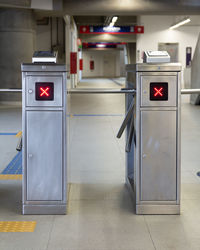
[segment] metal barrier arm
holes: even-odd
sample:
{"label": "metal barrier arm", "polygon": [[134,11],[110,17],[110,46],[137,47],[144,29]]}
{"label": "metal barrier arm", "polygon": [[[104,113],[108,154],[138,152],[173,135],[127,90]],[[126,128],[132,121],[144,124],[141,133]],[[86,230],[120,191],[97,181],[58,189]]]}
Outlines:
{"label": "metal barrier arm", "polygon": [[72,90],[71,90],[66,91],[70,94],[135,94],[136,92],[136,90],[134,89],[94,89],[96,90],[92,89],[74,89]]}
{"label": "metal barrier arm", "polygon": [[128,123],[130,118],[131,118],[131,114],[133,113],[134,105],[134,97],[133,99],[126,114],[121,126],[117,134],[117,138],[120,138],[124,131]]}
{"label": "metal barrier arm", "polygon": [[134,135],[134,143],[136,144],[135,128],[134,127],[134,113],[131,118],[131,121],[128,135],[127,140],[125,151],[128,152],[126,153],[130,152],[133,138]]}
{"label": "metal barrier arm", "polygon": [[[74,89],[72,90],[71,90],[66,91],[70,94],[135,94],[137,90],[133,89],[98,89],[97,90],[91,89]],[[200,89],[181,89],[181,94],[200,94]],[[17,92],[21,93],[22,91],[22,89],[0,89],[0,92]]]}
{"label": "metal barrier arm", "polygon": [[16,149],[17,151],[21,151],[22,149],[22,137],[21,137],[18,142]]}
{"label": "metal barrier arm", "polygon": [[0,92],[22,92],[22,89],[0,89]]}
{"label": "metal barrier arm", "polygon": [[181,89],[181,94],[200,94],[200,89]]}

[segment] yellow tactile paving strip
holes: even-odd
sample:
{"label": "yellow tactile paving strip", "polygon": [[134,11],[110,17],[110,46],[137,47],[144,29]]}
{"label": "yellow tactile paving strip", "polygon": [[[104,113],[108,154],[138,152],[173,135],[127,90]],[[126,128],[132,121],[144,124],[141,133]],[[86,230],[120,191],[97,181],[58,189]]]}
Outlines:
{"label": "yellow tactile paving strip", "polygon": [[14,175],[9,174],[5,175],[7,174],[0,174],[0,180],[22,180],[22,175],[18,174],[12,174]]}
{"label": "yellow tactile paving strip", "polygon": [[36,225],[36,221],[0,221],[0,232],[34,232]]}
{"label": "yellow tactile paving strip", "polygon": [[22,135],[22,131],[19,131],[16,135],[16,137],[21,137]]}

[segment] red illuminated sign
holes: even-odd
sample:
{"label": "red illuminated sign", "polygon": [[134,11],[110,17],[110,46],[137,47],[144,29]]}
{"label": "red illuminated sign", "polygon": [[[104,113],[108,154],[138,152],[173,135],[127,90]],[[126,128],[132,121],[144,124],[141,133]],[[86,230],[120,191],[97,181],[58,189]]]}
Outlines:
{"label": "red illuminated sign", "polygon": [[71,52],[70,55],[70,74],[77,74],[77,52]]}
{"label": "red illuminated sign", "polygon": [[162,82],[164,83],[150,83],[150,100],[157,101],[164,101],[168,100],[168,83],[166,82]]}
{"label": "red illuminated sign", "polygon": [[44,90],[41,86],[40,88],[40,93],[41,91],[40,97],[44,95],[47,96],[49,96],[48,90],[49,92],[49,87],[48,87]]}
{"label": "red illuminated sign", "polygon": [[54,100],[54,83],[50,82],[46,83],[47,82],[36,82],[35,85],[36,100],[43,101],[49,101]]}
{"label": "red illuminated sign", "polygon": [[156,95],[163,96],[162,89],[163,91],[163,87],[162,87],[159,89],[158,90],[155,86],[154,89],[154,97],[158,96]]}
{"label": "red illuminated sign", "polygon": [[90,62],[90,70],[94,70],[94,61],[92,59]]}
{"label": "red illuminated sign", "polygon": [[83,59],[80,59],[79,62],[79,69],[82,70],[83,70]]}

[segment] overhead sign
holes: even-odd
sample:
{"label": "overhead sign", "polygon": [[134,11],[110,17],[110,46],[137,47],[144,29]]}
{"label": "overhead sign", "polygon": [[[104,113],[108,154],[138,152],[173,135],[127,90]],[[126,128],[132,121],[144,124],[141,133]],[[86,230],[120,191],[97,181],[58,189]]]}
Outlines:
{"label": "overhead sign", "polygon": [[98,49],[107,48],[117,48],[118,45],[123,45],[127,43],[119,43],[121,42],[117,43],[104,43],[100,42],[102,43],[83,43],[83,47],[84,49],[93,48],[100,48]]}
{"label": "overhead sign", "polygon": [[144,26],[118,26],[114,27],[106,26],[107,27],[101,26],[80,26],[79,33],[82,34],[106,34],[104,33],[111,34],[139,34],[144,33]]}

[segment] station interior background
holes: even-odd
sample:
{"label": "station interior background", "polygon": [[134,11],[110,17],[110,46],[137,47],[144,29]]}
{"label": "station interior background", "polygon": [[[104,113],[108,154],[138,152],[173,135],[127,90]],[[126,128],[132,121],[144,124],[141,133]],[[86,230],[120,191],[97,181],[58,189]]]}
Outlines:
{"label": "station interior background", "polygon": [[[2,221],[19,220],[37,221],[37,226],[33,233],[0,233],[0,249],[19,250],[121,250],[148,250],[153,249],[164,250],[200,250],[200,217],[199,213],[200,205],[200,177],[196,176],[200,168],[199,160],[200,136],[199,128],[200,116],[200,106],[190,105],[190,96],[182,96],[182,126],[181,215],[171,216],[137,216],[134,212],[132,201],[125,187],[125,137],[120,140],[116,139],[117,132],[124,118],[125,106],[125,97],[120,95],[79,95],[69,96],[70,104],[70,115],[69,148],[70,166],[68,170],[69,186],[69,197],[68,214],[64,216],[21,216],[21,180],[0,180],[0,216]],[[66,64],[68,70],[67,79],[68,88],[123,88],[125,84],[125,65],[142,62],[143,51],[165,49],[171,54],[173,62],[180,62],[182,66],[181,83],[181,88],[191,88],[191,65],[186,66],[186,48],[191,46],[193,59],[194,53],[199,59],[200,51],[199,33],[200,29],[200,3],[196,1],[183,1],[179,3],[175,1],[168,1],[167,5],[159,1],[149,1],[149,6],[142,0],[135,8],[128,0],[120,2],[112,1],[107,5],[105,1],[59,1],[47,0],[17,1],[0,1],[0,88],[21,88],[21,63],[30,63],[34,51],[46,51],[53,50],[58,51],[58,62]],[[0,170],[3,171],[16,155],[16,146],[19,139],[14,135],[21,131],[21,93],[0,93]],[[107,26],[112,16],[119,16],[115,26],[144,26],[144,34],[101,34],[97,35],[80,33],[80,26]],[[70,74],[70,52],[77,52],[77,74]],[[186,17],[190,17],[191,22],[171,31],[170,26]],[[83,70],[80,70],[79,59],[83,59]],[[103,46],[108,43],[114,45],[111,49]],[[91,49],[88,44],[96,44]],[[91,70],[91,60],[95,64]]]}

